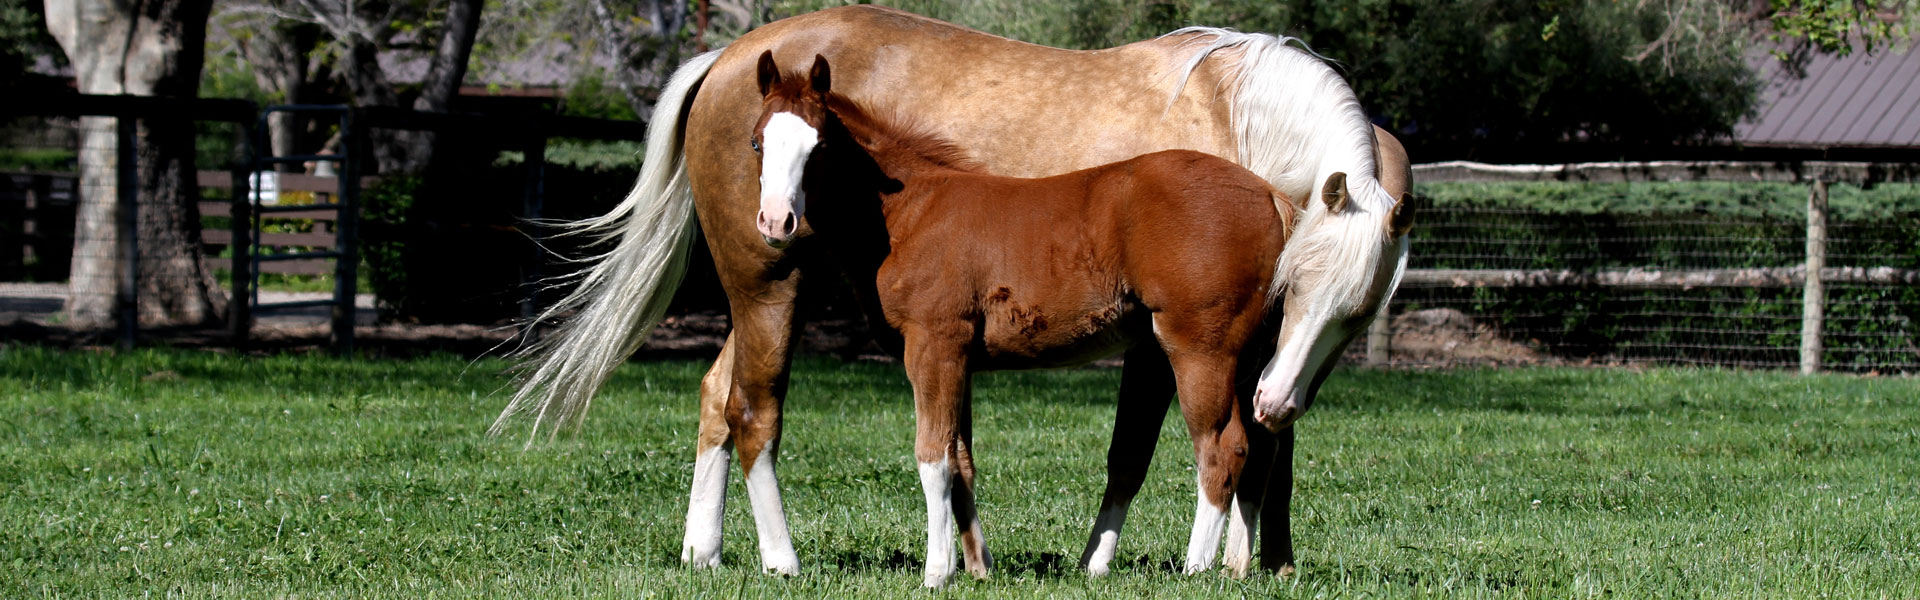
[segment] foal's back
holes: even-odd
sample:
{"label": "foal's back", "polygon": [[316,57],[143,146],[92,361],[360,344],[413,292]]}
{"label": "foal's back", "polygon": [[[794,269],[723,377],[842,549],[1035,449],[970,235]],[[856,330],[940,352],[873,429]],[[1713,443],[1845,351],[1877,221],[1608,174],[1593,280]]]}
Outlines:
{"label": "foal's back", "polygon": [[914,178],[900,194],[907,196],[888,220],[893,252],[878,275],[888,320],[897,326],[953,321],[972,324],[982,368],[1027,368],[1079,363],[1111,353],[1147,331],[1143,313],[1240,304],[1263,297],[1291,218],[1291,210],[1262,178],[1229,161],[1196,151],[1170,150],[1048,178],[1022,179],[953,172]]}

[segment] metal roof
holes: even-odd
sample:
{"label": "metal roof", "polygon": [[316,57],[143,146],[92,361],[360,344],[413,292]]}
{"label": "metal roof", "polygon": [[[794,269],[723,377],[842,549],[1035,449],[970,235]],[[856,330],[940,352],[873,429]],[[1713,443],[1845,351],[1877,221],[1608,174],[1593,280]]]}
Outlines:
{"label": "metal roof", "polygon": [[1742,144],[1755,146],[1848,147],[1920,147],[1920,52],[1904,48],[1839,57],[1815,53],[1806,66],[1804,79],[1762,47],[1749,54],[1749,62],[1763,83],[1757,115],[1735,126],[1734,138]]}

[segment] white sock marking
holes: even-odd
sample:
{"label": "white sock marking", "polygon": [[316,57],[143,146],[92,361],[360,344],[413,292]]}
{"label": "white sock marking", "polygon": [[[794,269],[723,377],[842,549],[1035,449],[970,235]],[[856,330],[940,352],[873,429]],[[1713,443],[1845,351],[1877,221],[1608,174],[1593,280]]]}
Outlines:
{"label": "white sock marking", "polygon": [[1207,499],[1203,490],[1197,485],[1197,505],[1194,526],[1188,547],[1185,568],[1185,573],[1194,574],[1204,571],[1212,567],[1221,539],[1222,527],[1225,516],[1224,511],[1212,505]]}
{"label": "white sock marking", "polygon": [[1223,562],[1233,577],[1244,577],[1250,569],[1252,549],[1252,533],[1259,507],[1242,502],[1237,494],[1231,504],[1231,513],[1228,523]]}
{"label": "white sock marking", "polygon": [[1124,524],[1129,505],[1124,502],[1117,502],[1113,506],[1103,507],[1096,520],[1093,536],[1089,543],[1085,566],[1090,576],[1100,577],[1109,573],[1111,562],[1117,551],[1117,541]]}
{"label": "white sock marking", "polygon": [[722,520],[730,454],[725,444],[715,446],[697,455],[691,487],[683,545],[682,562],[694,567],[715,567],[720,565],[722,538]]}
{"label": "white sock marking", "polygon": [[759,543],[763,571],[783,575],[798,575],[798,562],[784,514],[780,492],[772,459],[768,451],[772,447],[767,445],[746,475],[747,489],[755,520]]}
{"label": "white sock marking", "polygon": [[918,463],[918,469],[928,507],[927,519],[928,537],[924,585],[930,589],[944,586],[954,571],[954,538],[951,508],[952,472],[949,459],[944,458],[939,461]]}

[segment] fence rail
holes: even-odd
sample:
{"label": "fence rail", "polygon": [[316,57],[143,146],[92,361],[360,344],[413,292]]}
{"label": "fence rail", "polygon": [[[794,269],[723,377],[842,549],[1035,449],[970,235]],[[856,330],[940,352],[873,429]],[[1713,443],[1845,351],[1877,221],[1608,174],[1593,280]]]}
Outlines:
{"label": "fence rail", "polygon": [[[1446,233],[1426,240],[1416,232],[1415,263],[1444,264],[1447,268],[1409,268],[1395,305],[1455,306],[1477,311],[1504,306],[1508,322],[1556,324],[1551,336],[1620,337],[1631,341],[1609,345],[1616,354],[1669,352],[1653,360],[1743,366],[1795,366],[1809,374],[1823,369],[1823,359],[1836,352],[1855,358],[1848,368],[1920,369],[1920,349],[1914,349],[1912,315],[1920,312],[1907,292],[1920,285],[1920,247],[1900,241],[1861,239],[1886,230],[1902,236],[1900,223],[1829,223],[1829,183],[1867,186],[1920,183],[1920,164],[1825,161],[1593,162],[1563,165],[1489,165],[1462,161],[1414,166],[1415,180],[1422,185],[1439,183],[1593,185],[1700,183],[1805,185],[1804,223],[1699,213],[1704,207],[1643,207],[1632,217],[1599,212],[1568,218],[1517,202],[1502,208],[1442,208],[1422,214],[1443,217],[1427,230]],[[1394,362],[1395,325],[1391,306],[1367,335],[1366,362],[1377,365]],[[1798,305],[1797,330],[1733,324],[1701,324],[1706,319],[1785,324],[1785,315],[1770,314],[1789,304]],[[1535,306],[1518,299],[1530,294],[1566,298],[1566,306]],[[1585,267],[1510,268],[1556,262],[1594,265]],[[1550,346],[1562,340],[1522,335],[1530,344]],[[1719,354],[1719,358],[1681,355],[1684,350]],[[1860,352],[1879,352],[1884,357],[1860,362]],[[1786,243],[1802,243],[1797,254],[1785,254]],[[1800,290],[1797,303],[1783,297],[1788,290]],[[1797,227],[1805,234],[1779,237]]]}

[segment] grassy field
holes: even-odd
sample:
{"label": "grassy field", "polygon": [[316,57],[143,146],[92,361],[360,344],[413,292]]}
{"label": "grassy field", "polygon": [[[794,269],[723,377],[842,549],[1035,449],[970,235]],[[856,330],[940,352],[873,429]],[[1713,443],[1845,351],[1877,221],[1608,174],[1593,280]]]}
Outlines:
{"label": "grassy field", "polygon": [[1290,579],[1175,575],[1192,511],[1191,451],[1175,414],[1162,429],[1160,452],[1111,577],[1091,581],[1073,570],[1098,499],[1117,373],[1109,369],[983,376],[977,402],[983,514],[999,572],[931,594],[917,590],[924,518],[911,458],[909,389],[896,366],[805,359],[795,373],[781,473],[804,574],[788,580],[760,576],[742,485],[731,484],[724,569],[691,572],[677,563],[701,362],[632,363],[620,371],[581,435],[530,451],[482,432],[501,404],[501,363],[453,359],[351,362],[304,356],[249,358],[165,350],[117,354],[0,348],[0,597],[169,595],[191,597],[1085,597],[1816,597],[1913,598],[1920,588],[1920,380],[1696,370],[1584,370],[1340,371],[1302,424],[1295,525],[1302,570]]}

